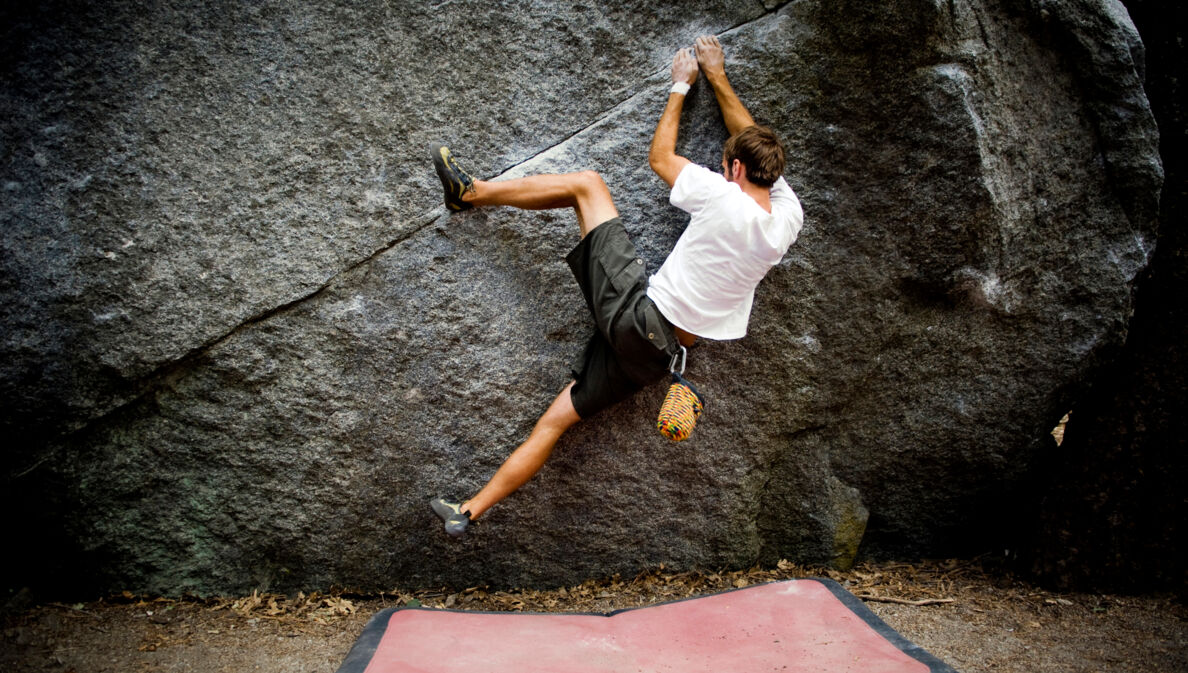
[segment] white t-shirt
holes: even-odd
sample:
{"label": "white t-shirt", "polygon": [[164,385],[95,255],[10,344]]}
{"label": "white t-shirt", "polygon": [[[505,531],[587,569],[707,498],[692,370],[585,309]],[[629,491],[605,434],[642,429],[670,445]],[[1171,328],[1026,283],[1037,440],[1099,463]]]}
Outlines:
{"label": "white t-shirt", "polygon": [[688,164],[680,172],[671,190],[670,203],[691,214],[690,223],[661,267],[650,279],[647,294],[670,322],[693,335],[716,340],[745,337],[756,286],[770,268],[778,263],[797,236],[803,224],[803,211],[798,198],[782,176],[770,189],[772,212],[768,213],[736,184],[727,181],[724,176],[697,164]]}

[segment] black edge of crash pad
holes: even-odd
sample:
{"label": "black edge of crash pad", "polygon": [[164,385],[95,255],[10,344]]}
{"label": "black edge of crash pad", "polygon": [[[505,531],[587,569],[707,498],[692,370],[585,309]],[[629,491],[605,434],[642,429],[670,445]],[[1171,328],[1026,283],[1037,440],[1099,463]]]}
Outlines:
{"label": "black edge of crash pad", "polygon": [[383,609],[375,614],[366,624],[361,635],[351,649],[336,673],[363,673],[371,661],[385,633],[391,616],[398,611],[419,611],[498,615],[562,615],[608,617],[627,612],[683,602],[771,585],[802,581],[813,581],[822,585],[841,601],[845,607],[882,637],[908,656],[927,666],[931,673],[959,673],[933,655],[900,634],[868,608],[862,600],[847,590],[834,580],[822,578],[802,578],[767,582],[729,590],[647,605],[620,609],[608,612],[530,612],[480,611],[418,607],[396,607]]}
{"label": "black edge of crash pad", "polygon": [[928,666],[931,673],[957,673],[954,669],[898,632],[876,615],[862,600],[833,580],[812,578],[826,587],[854,614],[861,619],[877,633],[905,654]]}
{"label": "black edge of crash pad", "polygon": [[416,609],[414,608],[386,608],[377,613],[370,618],[359,637],[351,648],[343,662],[337,670],[337,673],[363,673],[373,658],[386,631],[389,620],[392,614],[401,609]]}

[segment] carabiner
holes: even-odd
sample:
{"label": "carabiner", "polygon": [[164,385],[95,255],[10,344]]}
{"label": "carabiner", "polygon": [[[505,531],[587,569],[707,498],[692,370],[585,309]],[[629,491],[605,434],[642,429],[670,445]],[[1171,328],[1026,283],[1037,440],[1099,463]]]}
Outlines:
{"label": "carabiner", "polygon": [[[687,351],[684,346],[679,346],[679,352],[674,353],[670,362],[670,373],[674,373],[682,376],[686,367]],[[679,356],[680,362],[680,372],[677,371],[677,362]]]}

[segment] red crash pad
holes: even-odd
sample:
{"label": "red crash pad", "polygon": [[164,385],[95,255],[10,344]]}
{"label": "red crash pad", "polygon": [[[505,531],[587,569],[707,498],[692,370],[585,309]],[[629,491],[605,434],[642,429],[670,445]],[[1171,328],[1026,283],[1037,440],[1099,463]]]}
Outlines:
{"label": "red crash pad", "polygon": [[903,673],[953,673],[951,668],[902,637],[873,614],[861,601],[831,580],[803,579],[764,584],[702,597],[603,614],[475,612],[418,608],[393,608],[376,613],[337,673],[477,673],[623,673],[671,671],[716,673],[740,671]]}

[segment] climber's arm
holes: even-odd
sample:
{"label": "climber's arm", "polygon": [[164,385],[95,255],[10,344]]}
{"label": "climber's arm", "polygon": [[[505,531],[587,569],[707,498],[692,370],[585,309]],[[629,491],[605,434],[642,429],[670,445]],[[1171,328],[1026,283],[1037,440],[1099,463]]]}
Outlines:
{"label": "climber's arm", "polygon": [[[680,116],[685,98],[685,94],[674,92],[669,95],[668,101],[659,121],[649,151],[649,163],[652,169],[671,187],[682,170],[691,161],[675,153]],[[695,82],[698,72],[697,62],[690,49],[680,49],[674,57],[672,71],[673,83],[683,82],[689,84]]]}
{"label": "climber's arm", "polygon": [[696,38],[696,51],[698,64],[714,90],[728,133],[732,136],[744,129],[755,124],[753,119],[732,88],[726,75],[724,67],[724,53],[717,37],[710,35]]}

